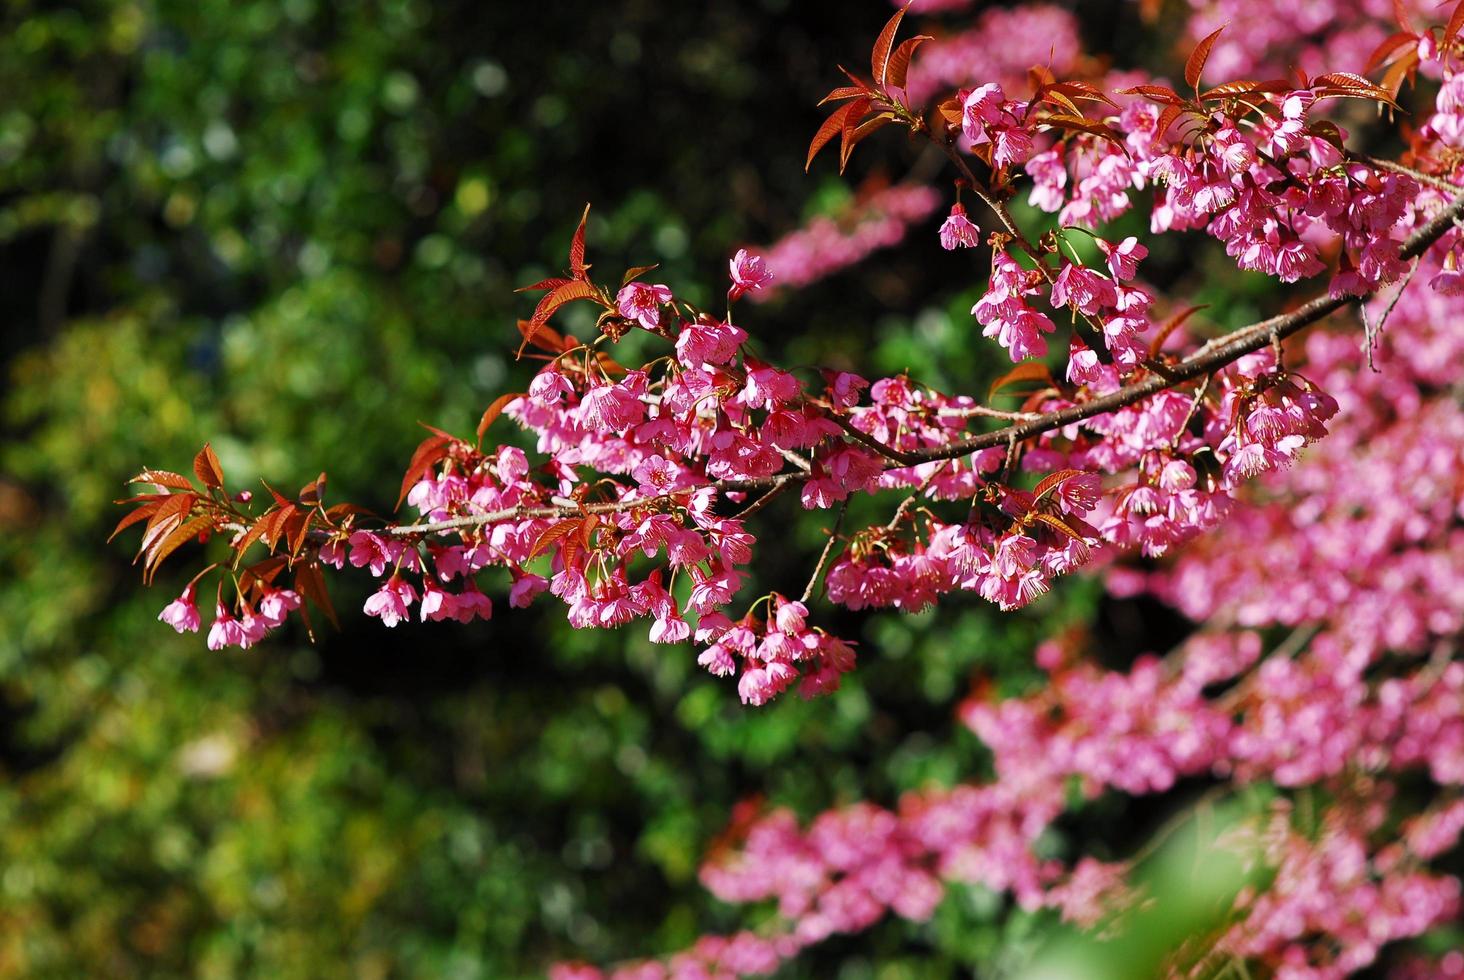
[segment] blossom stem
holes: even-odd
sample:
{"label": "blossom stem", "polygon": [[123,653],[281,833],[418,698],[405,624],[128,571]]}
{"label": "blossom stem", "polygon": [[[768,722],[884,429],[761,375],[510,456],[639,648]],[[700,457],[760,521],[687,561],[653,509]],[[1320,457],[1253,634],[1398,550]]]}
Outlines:
{"label": "blossom stem", "polygon": [[829,537],[823,549],[809,581],[801,597],[800,601],[806,604],[810,600],[814,590],[830,557],[832,550],[837,542],[839,534],[848,506],[848,501],[846,497],[841,506],[833,528],[829,533]]}

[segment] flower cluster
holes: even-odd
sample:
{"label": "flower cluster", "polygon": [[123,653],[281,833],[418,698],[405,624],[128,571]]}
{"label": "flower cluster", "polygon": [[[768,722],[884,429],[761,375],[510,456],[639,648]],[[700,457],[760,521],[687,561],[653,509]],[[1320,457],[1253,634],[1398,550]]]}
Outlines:
{"label": "flower cluster", "polygon": [[855,265],[874,252],[901,243],[909,228],[933,215],[940,206],[941,196],[933,188],[917,185],[896,185],[877,190],[858,198],[837,214],[819,216],[763,249],[765,266],[777,276],[775,286],[752,294],[753,301],[763,301],[777,295],[779,289],[792,289],[804,286]]}
{"label": "flower cluster", "polygon": [[[1153,78],[1127,78],[1112,95],[1085,77],[1059,81],[1055,66],[1087,67],[1056,47],[1049,68],[971,78],[928,112],[910,99],[964,40],[933,41],[921,75],[910,67],[921,37],[892,48],[899,14],[876,45],[873,77],[830,92],[836,107],[810,152],[840,137],[842,160],[869,133],[896,123],[944,150],[980,214],[957,202],[939,231],[945,250],[991,248],[989,276],[971,313],[1017,366],[991,389],[1030,384],[1016,412],[935,390],[905,375],[867,379],[845,370],[784,369],[766,360],[735,304],[848,267],[936,211],[939,193],[905,184],[870,193],[841,219],[821,219],[762,254],[743,249],[730,259],[726,312],[708,312],[634,268],[613,289],[589,278],[582,221],[564,273],[529,287],[544,294],[520,332],[544,364],[526,388],[489,406],[474,441],[434,430],[414,454],[400,492],[416,523],[381,521],[352,506],[322,504],[323,479],[257,506],[226,492],[218,460],[206,446],[189,477],[150,469],[119,530],[141,523],[144,576],[189,541],[221,535],[231,549],[207,645],[249,647],[308,602],[331,612],[320,569],[362,568],[381,582],[363,611],[390,627],[412,618],[466,622],[493,614],[477,576],[495,575],[515,608],[552,595],[576,629],[643,625],[654,643],[696,642],[698,663],[758,706],[796,687],[805,697],[834,690],[855,663],[854,646],[815,625],[814,595],[851,609],[923,610],[954,593],[974,593],[1006,610],[1026,605],[1100,553],[1113,595],[1149,591],[1204,626],[1166,656],[1140,655],[1121,671],[1098,666],[1075,636],[1036,650],[1046,683],[1005,701],[978,687],[958,717],[991,750],[994,778],[911,792],[890,806],[852,803],[802,823],[783,809],[753,816],[702,868],[703,882],[727,902],[777,902],[766,931],[705,938],[681,955],[623,966],[616,978],[765,974],[812,943],[895,916],[929,918],[949,881],[972,882],[1087,925],[1145,899],[1125,862],[1052,852],[1050,830],[1079,799],[1170,794],[1190,779],[1274,789],[1276,800],[1228,841],[1270,872],[1234,898],[1224,929],[1174,957],[1201,970],[1213,956],[1255,960],[1270,977],[1336,977],[1374,964],[1384,945],[1420,935],[1459,912],[1459,881],[1435,867],[1464,831],[1464,666],[1454,656],[1464,617],[1464,415],[1456,395],[1464,349],[1464,193],[1464,45],[1456,31],[1403,27],[1374,59],[1401,85],[1413,69],[1441,84],[1401,163],[1348,151],[1346,134],[1322,109],[1345,97],[1392,107],[1400,89],[1345,72],[1202,87],[1211,36],[1185,66],[1186,95]],[[1099,228],[1148,200],[1151,237],[1202,229],[1239,267],[1287,284],[1330,273],[1330,288],[1289,312],[1226,333],[1139,280],[1149,245]],[[759,542],[754,518],[784,495],[830,515],[827,545],[804,590],[744,595]],[[1028,235],[1006,205],[1026,180],[1031,205],[1058,216],[1058,227]],[[201,630],[196,579],[158,617],[181,632]],[[593,338],[559,334],[550,320],[571,301],[595,307]],[[1364,326],[1297,334],[1356,297],[1366,298]],[[518,424],[534,448],[483,445],[500,417]],[[634,330],[657,352],[640,365],[619,363],[616,343]],[[989,11],[981,24],[1034,22],[1067,14]],[[879,518],[843,525],[884,491],[899,497]],[[1318,819],[1296,813],[1301,796],[1329,801]],[[563,966],[559,978],[601,976],[593,967]],[[1052,336],[1068,362],[1045,365]]]}

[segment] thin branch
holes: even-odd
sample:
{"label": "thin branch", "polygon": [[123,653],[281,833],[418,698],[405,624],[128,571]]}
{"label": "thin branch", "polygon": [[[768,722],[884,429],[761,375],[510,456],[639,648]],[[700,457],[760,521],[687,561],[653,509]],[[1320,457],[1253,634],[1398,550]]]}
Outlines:
{"label": "thin branch", "polygon": [[936,411],[938,416],[945,417],[969,418],[974,417],[988,417],[1011,421],[1025,421],[1040,418],[1040,413],[1003,411],[978,405],[958,408],[954,407],[942,408]]}
{"label": "thin branch", "polygon": [[1213,376],[1207,374],[1203,378],[1194,395],[1188,412],[1184,420],[1177,429],[1171,441],[1171,450],[1176,450],[1194,418],[1208,391]]}
{"label": "thin branch", "polygon": [[[893,457],[886,469],[902,468],[920,463],[961,458],[990,447],[1007,446],[1130,405],[1186,381],[1215,373],[1247,354],[1292,335],[1352,303],[1357,297],[1318,296],[1291,312],[1264,320],[1207,343],[1190,357],[1168,368],[1168,377],[1155,374],[1103,396],[1059,410],[1027,418],[1006,427],[937,447],[898,452],[876,442],[879,452]],[[395,536],[433,533],[511,520],[613,513],[656,504],[670,498],[653,498],[552,507],[520,507],[420,524],[386,528],[383,532]],[[1399,254],[1405,260],[1418,258],[1464,215],[1464,194],[1459,195],[1407,239]],[[720,491],[775,490],[805,474],[785,472],[765,477],[719,481],[712,485]],[[1360,298],[1372,298],[1376,291]]]}
{"label": "thin branch", "polygon": [[1368,366],[1375,372],[1379,371],[1374,364],[1373,355],[1377,337],[1382,331],[1388,319],[1405,291],[1411,283],[1420,265],[1420,259],[1414,259],[1408,274],[1384,310],[1375,327],[1368,323],[1364,304],[1359,304],[1363,315],[1365,337],[1364,341]]}
{"label": "thin branch", "polygon": [[[1125,407],[1182,382],[1218,371],[1244,356],[1267,346],[1273,339],[1284,339],[1348,305],[1355,297],[1324,296],[1316,297],[1290,313],[1274,317],[1242,329],[1207,345],[1194,355],[1170,367],[1171,379],[1155,375],[1095,399],[1043,415],[1039,418],[968,438],[943,447],[914,450],[907,454],[926,461],[958,458],[986,448],[1005,445],[1012,439],[1022,440]],[[1404,260],[1416,258],[1443,235],[1464,212],[1464,194],[1460,194],[1409,238],[1399,253]]]}
{"label": "thin branch", "polygon": [[1460,191],[1460,185],[1454,184],[1435,175],[1431,175],[1399,163],[1374,157],[1370,155],[1351,151],[1344,151],[1345,157],[1350,160],[1368,165],[1377,169],[1384,170],[1410,177],[1418,182],[1454,195]]}
{"label": "thin branch", "polygon": [[882,443],[855,427],[845,416],[829,411],[828,416],[849,436],[879,454],[903,466],[917,465],[923,461],[903,451]]}
{"label": "thin branch", "polygon": [[909,509],[918,498],[928,490],[938,476],[947,468],[947,464],[943,463],[933,468],[914,492],[901,501],[886,527],[887,532],[895,530]]}
{"label": "thin branch", "polygon": [[767,506],[770,503],[792,484],[788,482],[783,482],[774,486],[751,504],[735,515],[734,519],[741,521]]}
{"label": "thin branch", "polygon": [[809,581],[801,597],[800,601],[806,604],[809,600],[837,541],[848,506],[848,497],[842,503],[834,526],[823,549]]}

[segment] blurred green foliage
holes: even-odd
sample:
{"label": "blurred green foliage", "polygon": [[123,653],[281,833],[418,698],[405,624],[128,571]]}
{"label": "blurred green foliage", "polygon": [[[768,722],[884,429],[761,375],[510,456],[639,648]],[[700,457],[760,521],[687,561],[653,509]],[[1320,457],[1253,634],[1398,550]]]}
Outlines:
{"label": "blurred green foliage", "polygon": [[[768,239],[849,194],[832,177],[803,177],[801,156],[834,65],[863,51],[888,11],[772,0],[566,2],[540,12],[509,4],[412,0],[90,0],[65,7],[15,0],[0,11],[0,356],[5,372],[0,487],[0,976],[502,977],[534,974],[559,955],[605,960],[676,948],[702,931],[745,921],[696,886],[697,861],[736,801],[756,792],[803,811],[981,776],[986,758],[951,713],[978,675],[1014,693],[1035,681],[1030,649],[1051,630],[1098,621],[1121,650],[1162,642],[1172,624],[1120,637],[1091,581],[1072,581],[1030,614],[1002,616],[975,604],[914,618],[837,616],[837,631],[862,640],[861,667],[836,697],[743,710],[732,686],[703,675],[688,649],[652,647],[638,630],[577,635],[550,605],[480,625],[382,628],[357,614],[367,586],[358,576],[332,580],[344,627],[313,647],[297,632],[250,651],[215,654],[155,622],[200,553],[186,549],[150,591],[126,562],[132,536],[105,544],[126,479],[144,465],[180,468],[211,439],[233,486],[299,485],[327,469],[331,496],[387,510],[422,420],[466,433],[495,394],[524,385],[533,366],[512,363],[513,320],[529,307],[510,290],[558,267],[583,201],[595,201],[589,248],[602,273],[654,260],[680,292],[715,294],[735,244]],[[971,340],[969,259],[920,249],[744,315],[759,344],[802,362],[848,363],[980,391],[1002,360]],[[944,977],[958,965],[1019,960],[1043,922],[986,893],[956,890],[928,925],[888,923],[857,939],[832,942],[794,969],[808,976]],[[800,590],[828,518],[770,507],[757,531],[792,543],[769,557],[761,587]],[[894,138],[860,156],[851,178],[904,172],[916,151]]]}

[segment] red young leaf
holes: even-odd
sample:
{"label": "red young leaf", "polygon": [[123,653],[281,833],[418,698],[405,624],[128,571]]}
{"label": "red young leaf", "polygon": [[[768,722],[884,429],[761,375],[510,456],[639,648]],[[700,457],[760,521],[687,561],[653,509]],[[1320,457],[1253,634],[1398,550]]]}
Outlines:
{"label": "red young leaf", "polygon": [[1380,87],[1391,95],[1396,97],[1405,79],[1413,77],[1420,59],[1415,47],[1390,65],[1380,82]]}
{"label": "red young leaf", "polygon": [[289,542],[291,555],[296,557],[300,554],[309,533],[314,516],[312,511],[300,511],[287,522],[284,530]]}
{"label": "red young leaf", "polygon": [[910,63],[915,52],[924,41],[932,40],[932,36],[920,35],[908,39],[900,43],[890,56],[887,68],[886,81],[887,86],[901,89],[905,89]]}
{"label": "red young leaf", "polygon": [[192,482],[180,474],[163,470],[146,469],[126,482],[130,483],[151,483],[161,488],[183,490],[193,490]]}
{"label": "red young leaf", "polygon": [[1186,84],[1197,91],[1202,72],[1211,49],[1218,38],[1226,27],[1222,26],[1201,40],[1187,60],[1184,69],[1184,76]]}
{"label": "red young leaf", "polygon": [[1084,471],[1077,469],[1061,469],[1046,476],[1034,487],[1033,494],[1035,500],[1040,500],[1062,483],[1073,476],[1081,475]]}
{"label": "red young leaf", "polygon": [[1185,109],[1182,104],[1174,104],[1166,107],[1161,114],[1157,123],[1155,132],[1157,136],[1162,137]]}
{"label": "red young leaf", "polygon": [[867,106],[868,98],[862,98],[855,102],[849,102],[835,110],[820,126],[810,144],[805,166],[806,173],[811,166],[812,161],[821,149],[836,135],[842,132],[845,120],[853,109],[862,102]]}
{"label": "red young leaf", "polygon": [[505,393],[494,400],[487,408],[481,418],[477,428],[477,445],[481,448],[483,438],[488,429],[501,414],[503,410],[512,400],[523,396],[519,393]]}
{"label": "red young leaf", "polygon": [[854,137],[859,125],[872,102],[870,98],[862,98],[847,104],[845,108],[849,110],[844,116],[841,132],[840,160],[839,173],[843,173],[849,157],[857,141]]}
{"label": "red young leaf", "polygon": [[222,488],[224,480],[222,468],[217,456],[209,443],[205,443],[203,447],[196,456],[193,463],[194,472],[205,487],[215,489]]}
{"label": "red young leaf", "polygon": [[1055,387],[1056,383],[1046,365],[1040,361],[1030,360],[1018,364],[993,382],[988,393],[988,400],[995,396],[999,391],[1011,385],[1023,382],[1042,382],[1045,387]]}
{"label": "red young leaf", "polygon": [[841,173],[855,146],[874,131],[894,121],[890,115],[881,114],[867,119],[856,128],[848,138],[847,144],[841,147]]}
{"label": "red young leaf", "polygon": [[594,286],[588,282],[576,280],[557,287],[544,296],[540,301],[530,322],[530,328],[520,345],[516,356],[521,356],[524,350],[533,340],[538,330],[553,314],[561,306],[572,301],[586,299],[597,298],[598,294]]}
{"label": "red young leaf", "polygon": [[554,288],[545,296],[540,301],[531,320],[534,324],[546,322],[559,307],[571,301],[596,297],[597,293],[593,285],[585,281],[576,280]]}
{"label": "red young leaf", "polygon": [[593,533],[602,522],[602,518],[598,515],[593,514],[585,518],[579,537],[582,544],[586,547],[590,547],[593,539]]}
{"label": "red young leaf", "polygon": [[285,526],[297,512],[297,506],[292,503],[287,503],[260,519],[260,537],[271,550],[275,549],[285,535]]}
{"label": "red young leaf", "polygon": [[1404,30],[1411,30],[1411,25],[1409,15],[1403,3],[1399,0],[1393,0],[1392,4],[1394,17],[1400,28]]}
{"label": "red young leaf", "polygon": [[816,104],[821,106],[830,102],[845,100],[867,94],[867,90],[858,86],[841,86],[832,90]]}
{"label": "red young leaf", "polygon": [[1314,90],[1318,98],[1365,98],[1384,103],[1397,108],[1395,101],[1389,91],[1351,73],[1335,72],[1313,78]]}
{"label": "red young leaf", "polygon": [[1314,85],[1325,85],[1346,88],[1356,88],[1362,90],[1373,90],[1377,88],[1370,80],[1358,74],[1342,71],[1334,71],[1317,76],[1312,80]]}
{"label": "red young leaf", "polygon": [[581,534],[567,534],[559,543],[559,560],[563,567],[568,568],[578,567],[580,554],[586,547],[581,542]]}
{"label": "red young leaf", "polygon": [[1207,308],[1209,304],[1203,304],[1189,307],[1170,319],[1157,333],[1150,345],[1149,352],[1150,359],[1155,358],[1170,335],[1196,313]]}
{"label": "red young leaf", "polygon": [[516,288],[514,292],[542,291],[551,290],[572,281],[573,280],[560,277],[551,277],[539,281],[537,283]]}
{"label": "red young leaf", "polygon": [[590,205],[587,203],[571,242],[570,253],[571,273],[576,280],[585,280],[589,266],[584,263],[585,247],[585,231]]}
{"label": "red young leaf", "polygon": [[533,558],[544,552],[557,541],[577,531],[583,523],[580,519],[570,519],[561,521],[552,525],[540,534],[530,551],[529,557]]}
{"label": "red young leaf", "polygon": [[647,265],[633,267],[627,270],[622,279],[621,285],[623,286],[644,274],[658,268],[659,264],[655,263]]}
{"label": "red young leaf", "polygon": [[327,480],[327,474],[321,473],[316,479],[302,488],[298,495],[300,502],[310,507],[314,507],[320,503]]}
{"label": "red young leaf", "polygon": [[167,495],[150,495],[150,502],[144,503],[129,513],[121,519],[107,539],[110,543],[121,531],[134,524],[149,518],[161,505]]}
{"label": "red young leaf", "polygon": [[575,345],[552,328],[542,323],[537,326],[526,320],[518,320],[517,326],[524,343],[556,355],[561,353]]}
{"label": "red young leaf", "polygon": [[1464,27],[1464,0],[1460,0],[1455,6],[1452,14],[1444,30],[1443,39],[1446,43],[1454,38]]}
{"label": "red young leaf", "polygon": [[871,57],[872,78],[881,89],[885,87],[891,51],[896,33],[909,5],[909,2],[890,18],[875,41]]}
{"label": "red young leaf", "polygon": [[1087,82],[1081,81],[1067,81],[1054,83],[1051,87],[1060,91],[1075,99],[1083,99],[1105,103],[1111,106],[1118,107],[1115,102],[1095,86]]}
{"label": "red young leaf", "polygon": [[239,576],[240,588],[246,591],[259,587],[271,585],[278,576],[288,565],[288,560],[286,556],[271,556],[260,561],[243,570]]}
{"label": "red young leaf", "polygon": [[1042,89],[1038,98],[1042,101],[1050,102],[1066,110],[1074,116],[1081,117],[1081,111],[1073,101],[1064,93],[1054,86]]}
{"label": "red young leaf", "polygon": [[235,562],[236,566],[250,546],[256,541],[262,538],[263,534],[267,527],[266,520],[273,515],[269,514],[262,517],[255,521],[244,534],[231,544],[236,553]]}
{"label": "red young leaf", "polygon": [[[339,629],[339,622],[328,594],[318,562],[311,561],[300,564],[297,568],[295,578],[295,590],[315,604],[326,616],[335,628]],[[302,604],[300,612],[305,613],[305,608]],[[310,638],[314,639],[313,630]]]}
{"label": "red young leaf", "polygon": [[159,538],[144,559],[143,584],[150,584],[158,569],[166,558],[184,544],[198,536],[200,532],[207,530],[212,527],[212,520],[207,516],[199,516],[181,525],[165,537]]}
{"label": "red young leaf", "polygon": [[1209,89],[1199,94],[1200,101],[1205,101],[1238,96],[1290,91],[1292,87],[1287,79],[1265,81],[1241,80],[1224,83]]}
{"label": "red young leaf", "polygon": [[1178,104],[1184,100],[1172,89],[1165,86],[1154,84],[1143,84],[1119,90],[1120,94],[1141,96],[1147,99],[1164,104]]}
{"label": "red young leaf", "polygon": [[1078,544],[1075,557],[1081,562],[1086,560],[1088,553],[1088,547],[1087,543],[1080,534],[1057,517],[1047,513],[1032,514],[1032,519],[1060,533]]}
{"label": "red young leaf", "polygon": [[415,484],[438,462],[447,454],[448,448],[455,439],[437,433],[426,438],[416,449],[406,470],[394,510],[399,509],[402,502]]}
{"label": "red young leaf", "polygon": [[157,544],[186,520],[193,504],[197,499],[197,495],[189,493],[172,495],[162,502],[152,514],[145,528],[138,554],[140,559]]}
{"label": "red young leaf", "polygon": [[[1368,59],[1364,68],[1364,72],[1370,72],[1379,67],[1389,60],[1394,53],[1411,44],[1416,44],[1418,40],[1417,36],[1411,32],[1405,31],[1399,31],[1384,39],[1374,50]],[[1459,17],[1464,10],[1464,1],[1456,8],[1454,16]]]}
{"label": "red young leaf", "polygon": [[274,501],[277,506],[284,506],[292,502],[272,487],[266,482],[262,480],[261,482],[270,493]]}
{"label": "red young leaf", "polygon": [[1070,115],[1062,113],[1050,113],[1040,118],[1039,123],[1053,127],[1071,131],[1081,132],[1108,140],[1121,147],[1123,146],[1122,140],[1113,130],[1104,124],[1087,119],[1080,115]]}

